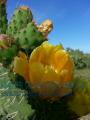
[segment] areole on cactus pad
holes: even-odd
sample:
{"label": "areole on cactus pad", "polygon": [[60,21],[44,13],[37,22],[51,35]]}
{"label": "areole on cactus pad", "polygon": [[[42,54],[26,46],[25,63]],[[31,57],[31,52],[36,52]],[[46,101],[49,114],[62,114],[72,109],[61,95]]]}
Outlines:
{"label": "areole on cactus pad", "polygon": [[73,76],[73,72],[74,66],[73,62],[67,52],[63,49],[62,45],[53,46],[47,42],[42,43],[40,46],[33,50],[33,51],[30,56],[30,58],[27,57],[24,53],[20,52],[19,57],[15,57],[14,62],[14,72],[15,72],[20,75],[24,77],[24,78],[31,86],[32,90],[36,93],[38,93],[41,98],[49,100],[56,100],[71,92],[71,88],[68,86],[67,88],[67,85],[69,85],[71,81]]}

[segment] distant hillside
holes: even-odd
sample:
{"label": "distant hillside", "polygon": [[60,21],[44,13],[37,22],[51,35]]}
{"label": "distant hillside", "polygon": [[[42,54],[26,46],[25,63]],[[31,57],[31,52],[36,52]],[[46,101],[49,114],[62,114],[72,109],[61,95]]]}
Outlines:
{"label": "distant hillside", "polygon": [[90,68],[90,54],[84,53],[84,52],[79,50],[79,49],[74,50],[70,48],[68,48],[66,49],[71,56],[74,61],[76,69],[89,68]]}

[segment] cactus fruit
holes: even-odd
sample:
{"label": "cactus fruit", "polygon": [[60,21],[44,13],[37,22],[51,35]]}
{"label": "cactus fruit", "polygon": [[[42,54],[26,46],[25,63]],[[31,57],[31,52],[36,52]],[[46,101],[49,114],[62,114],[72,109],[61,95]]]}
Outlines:
{"label": "cactus fruit", "polygon": [[39,33],[37,26],[32,22],[33,23],[29,23],[26,28],[25,28],[18,33],[17,33],[15,38],[19,43],[21,47],[22,48],[26,48],[24,49],[29,48],[32,50],[36,47],[42,43],[42,42],[47,40],[43,35],[40,31]]}
{"label": "cactus fruit", "polygon": [[15,11],[10,22],[8,26],[7,33],[8,35],[15,36],[17,32],[18,33],[22,28],[26,27],[27,24],[32,21],[33,17],[31,10],[27,7],[23,6],[19,8],[15,10]]}
{"label": "cactus fruit", "polygon": [[45,20],[43,23],[37,26],[39,31],[43,33],[43,35],[47,37],[47,35],[51,32],[53,28],[53,24],[51,20]]}
{"label": "cactus fruit", "polygon": [[10,47],[12,43],[13,45],[14,41],[12,37],[11,39],[8,35],[4,34],[0,34],[0,49],[6,49]]}
{"label": "cactus fruit", "polygon": [[6,0],[0,0],[0,34],[5,34],[6,33],[7,25],[7,21],[8,23],[7,19],[6,6]]}
{"label": "cactus fruit", "polygon": [[0,4],[5,4],[7,0],[0,0]]}
{"label": "cactus fruit", "polygon": [[3,62],[1,63],[6,64],[11,63],[11,61],[16,54],[17,52],[17,47],[14,42],[14,39],[9,37],[8,35],[2,34],[0,36],[0,62]]}

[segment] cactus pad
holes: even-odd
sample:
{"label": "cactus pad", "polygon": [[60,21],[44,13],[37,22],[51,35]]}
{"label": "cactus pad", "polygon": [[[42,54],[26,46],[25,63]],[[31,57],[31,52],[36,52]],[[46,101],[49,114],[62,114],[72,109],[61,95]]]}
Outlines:
{"label": "cactus pad", "polygon": [[34,23],[32,22],[33,23],[29,23],[26,28],[25,28],[18,33],[17,32],[16,39],[19,43],[22,49],[23,48],[28,48],[33,49],[39,45],[44,41],[47,40],[43,35],[42,33],[38,31],[38,29]]}
{"label": "cactus pad", "polygon": [[8,26],[7,34],[14,36],[15,36],[15,34],[19,32],[22,28],[26,27],[27,24],[32,21],[33,17],[31,10],[27,7],[23,6],[19,8],[15,10],[15,11],[10,22]]}
{"label": "cactus pad", "polygon": [[13,120],[27,120],[29,116],[30,117],[34,112],[34,109],[33,111],[31,107],[27,102],[27,100],[24,95],[25,93],[25,91],[15,87],[14,83],[13,85],[12,82],[10,80],[9,74],[9,70],[5,69],[7,68],[0,67],[0,120],[10,120],[8,119]]}

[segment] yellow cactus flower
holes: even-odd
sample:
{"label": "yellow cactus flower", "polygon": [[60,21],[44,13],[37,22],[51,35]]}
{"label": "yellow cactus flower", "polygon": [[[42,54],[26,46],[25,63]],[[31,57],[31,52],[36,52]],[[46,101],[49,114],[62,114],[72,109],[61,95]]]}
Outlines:
{"label": "yellow cactus flower", "polygon": [[15,57],[14,63],[14,67],[13,71],[14,71],[20,75],[20,76],[24,77],[25,80],[28,80],[29,79],[28,75],[29,76],[28,72],[29,72],[28,62],[27,57],[24,53],[20,52],[19,53],[19,57]]}
{"label": "yellow cactus flower", "polygon": [[[35,49],[34,50],[31,54],[29,59],[27,63],[26,55],[23,59],[20,55],[20,57],[16,57],[15,60],[14,64],[15,72],[19,74],[25,78],[27,80],[25,75],[28,74],[28,81],[31,85],[32,86],[32,90],[37,93],[44,99],[55,100],[71,92],[71,89],[68,87],[66,87],[66,84],[69,84],[72,79],[73,74],[73,70],[74,66],[72,61],[70,57],[66,51],[65,51],[61,45],[54,46],[48,43],[49,42],[44,42],[43,44]],[[29,67],[28,68],[28,69],[25,68]]]}

